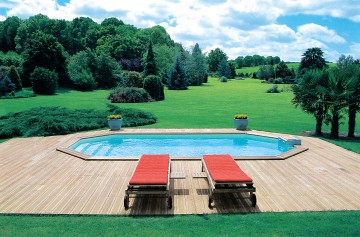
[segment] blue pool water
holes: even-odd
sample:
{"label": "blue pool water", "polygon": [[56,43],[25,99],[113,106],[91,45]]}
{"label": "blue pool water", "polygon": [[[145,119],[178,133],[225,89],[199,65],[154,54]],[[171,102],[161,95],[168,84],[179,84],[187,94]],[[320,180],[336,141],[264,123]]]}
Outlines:
{"label": "blue pool water", "polygon": [[219,134],[173,135],[175,134],[167,135],[160,134],[142,135],[125,134],[121,135],[110,135],[98,137],[81,139],[69,148],[93,156],[140,156],[143,154],[168,154],[172,156],[201,156],[205,154],[229,154],[233,156],[275,156],[294,148],[280,139],[244,134]]}

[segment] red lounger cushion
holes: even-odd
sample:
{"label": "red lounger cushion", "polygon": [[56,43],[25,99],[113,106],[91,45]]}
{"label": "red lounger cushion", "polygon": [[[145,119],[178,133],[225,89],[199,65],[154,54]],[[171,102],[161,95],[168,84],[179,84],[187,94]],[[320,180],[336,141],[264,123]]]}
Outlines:
{"label": "red lounger cushion", "polygon": [[209,173],[214,182],[232,183],[233,182],[252,182],[252,179],[245,174],[238,165],[235,161],[230,155],[225,154],[223,155],[204,155],[203,158],[204,160]]}
{"label": "red lounger cushion", "polygon": [[131,185],[167,185],[168,181],[168,173],[170,157],[167,153],[163,155],[143,155],[140,159],[131,179],[129,183]]}

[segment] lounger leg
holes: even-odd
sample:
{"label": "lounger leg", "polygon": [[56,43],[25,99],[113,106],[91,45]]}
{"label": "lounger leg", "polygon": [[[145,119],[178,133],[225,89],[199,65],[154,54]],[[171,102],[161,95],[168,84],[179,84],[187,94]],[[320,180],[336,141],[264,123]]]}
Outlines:
{"label": "lounger leg", "polygon": [[257,203],[257,199],[255,194],[250,194],[250,198],[252,203],[252,207],[255,207]]}
{"label": "lounger leg", "polygon": [[169,209],[172,209],[172,198],[170,195],[167,200],[167,204]]}
{"label": "lounger leg", "polygon": [[211,210],[213,208],[212,204],[214,200],[212,200],[214,199],[209,196],[209,199],[208,206]]}
{"label": "lounger leg", "polygon": [[126,210],[129,208],[129,196],[126,194],[124,198],[124,206]]}

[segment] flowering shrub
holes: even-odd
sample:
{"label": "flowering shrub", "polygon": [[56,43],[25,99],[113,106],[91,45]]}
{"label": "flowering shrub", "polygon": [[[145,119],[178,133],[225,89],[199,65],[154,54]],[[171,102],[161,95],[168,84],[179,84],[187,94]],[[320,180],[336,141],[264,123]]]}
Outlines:
{"label": "flowering shrub", "polygon": [[234,119],[246,119],[249,117],[245,114],[238,114],[234,116]]}
{"label": "flowering shrub", "polygon": [[112,114],[107,117],[109,119],[122,119],[122,116],[118,114]]}
{"label": "flowering shrub", "polygon": [[131,103],[148,102],[152,102],[153,100],[149,94],[149,93],[144,90],[143,88],[127,87],[118,87],[111,91],[108,97],[109,100],[113,103]]}

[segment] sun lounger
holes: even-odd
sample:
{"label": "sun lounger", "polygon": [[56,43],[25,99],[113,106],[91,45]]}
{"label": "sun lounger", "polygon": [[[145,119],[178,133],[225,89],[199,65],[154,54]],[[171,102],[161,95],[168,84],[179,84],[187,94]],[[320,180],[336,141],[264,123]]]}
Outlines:
{"label": "sun lounger", "polygon": [[255,207],[256,205],[256,195],[253,193],[257,190],[253,185],[253,180],[248,176],[244,173],[235,161],[230,155],[225,154],[223,155],[204,155],[202,159],[202,171],[206,171],[209,188],[209,208],[212,208],[212,203],[214,199],[214,194],[231,193],[243,193],[249,192],[249,198],[252,202],[252,206]]}
{"label": "sun lounger", "polygon": [[157,197],[163,197],[167,198],[167,202],[168,208],[172,209],[172,198],[170,194],[169,188],[170,182],[170,171],[171,167],[170,162],[170,156],[166,154],[161,155],[142,155],[132,176],[129,182],[127,190],[125,192],[124,202],[124,206],[127,210],[129,207],[129,197],[140,197],[144,195],[153,195]]}

